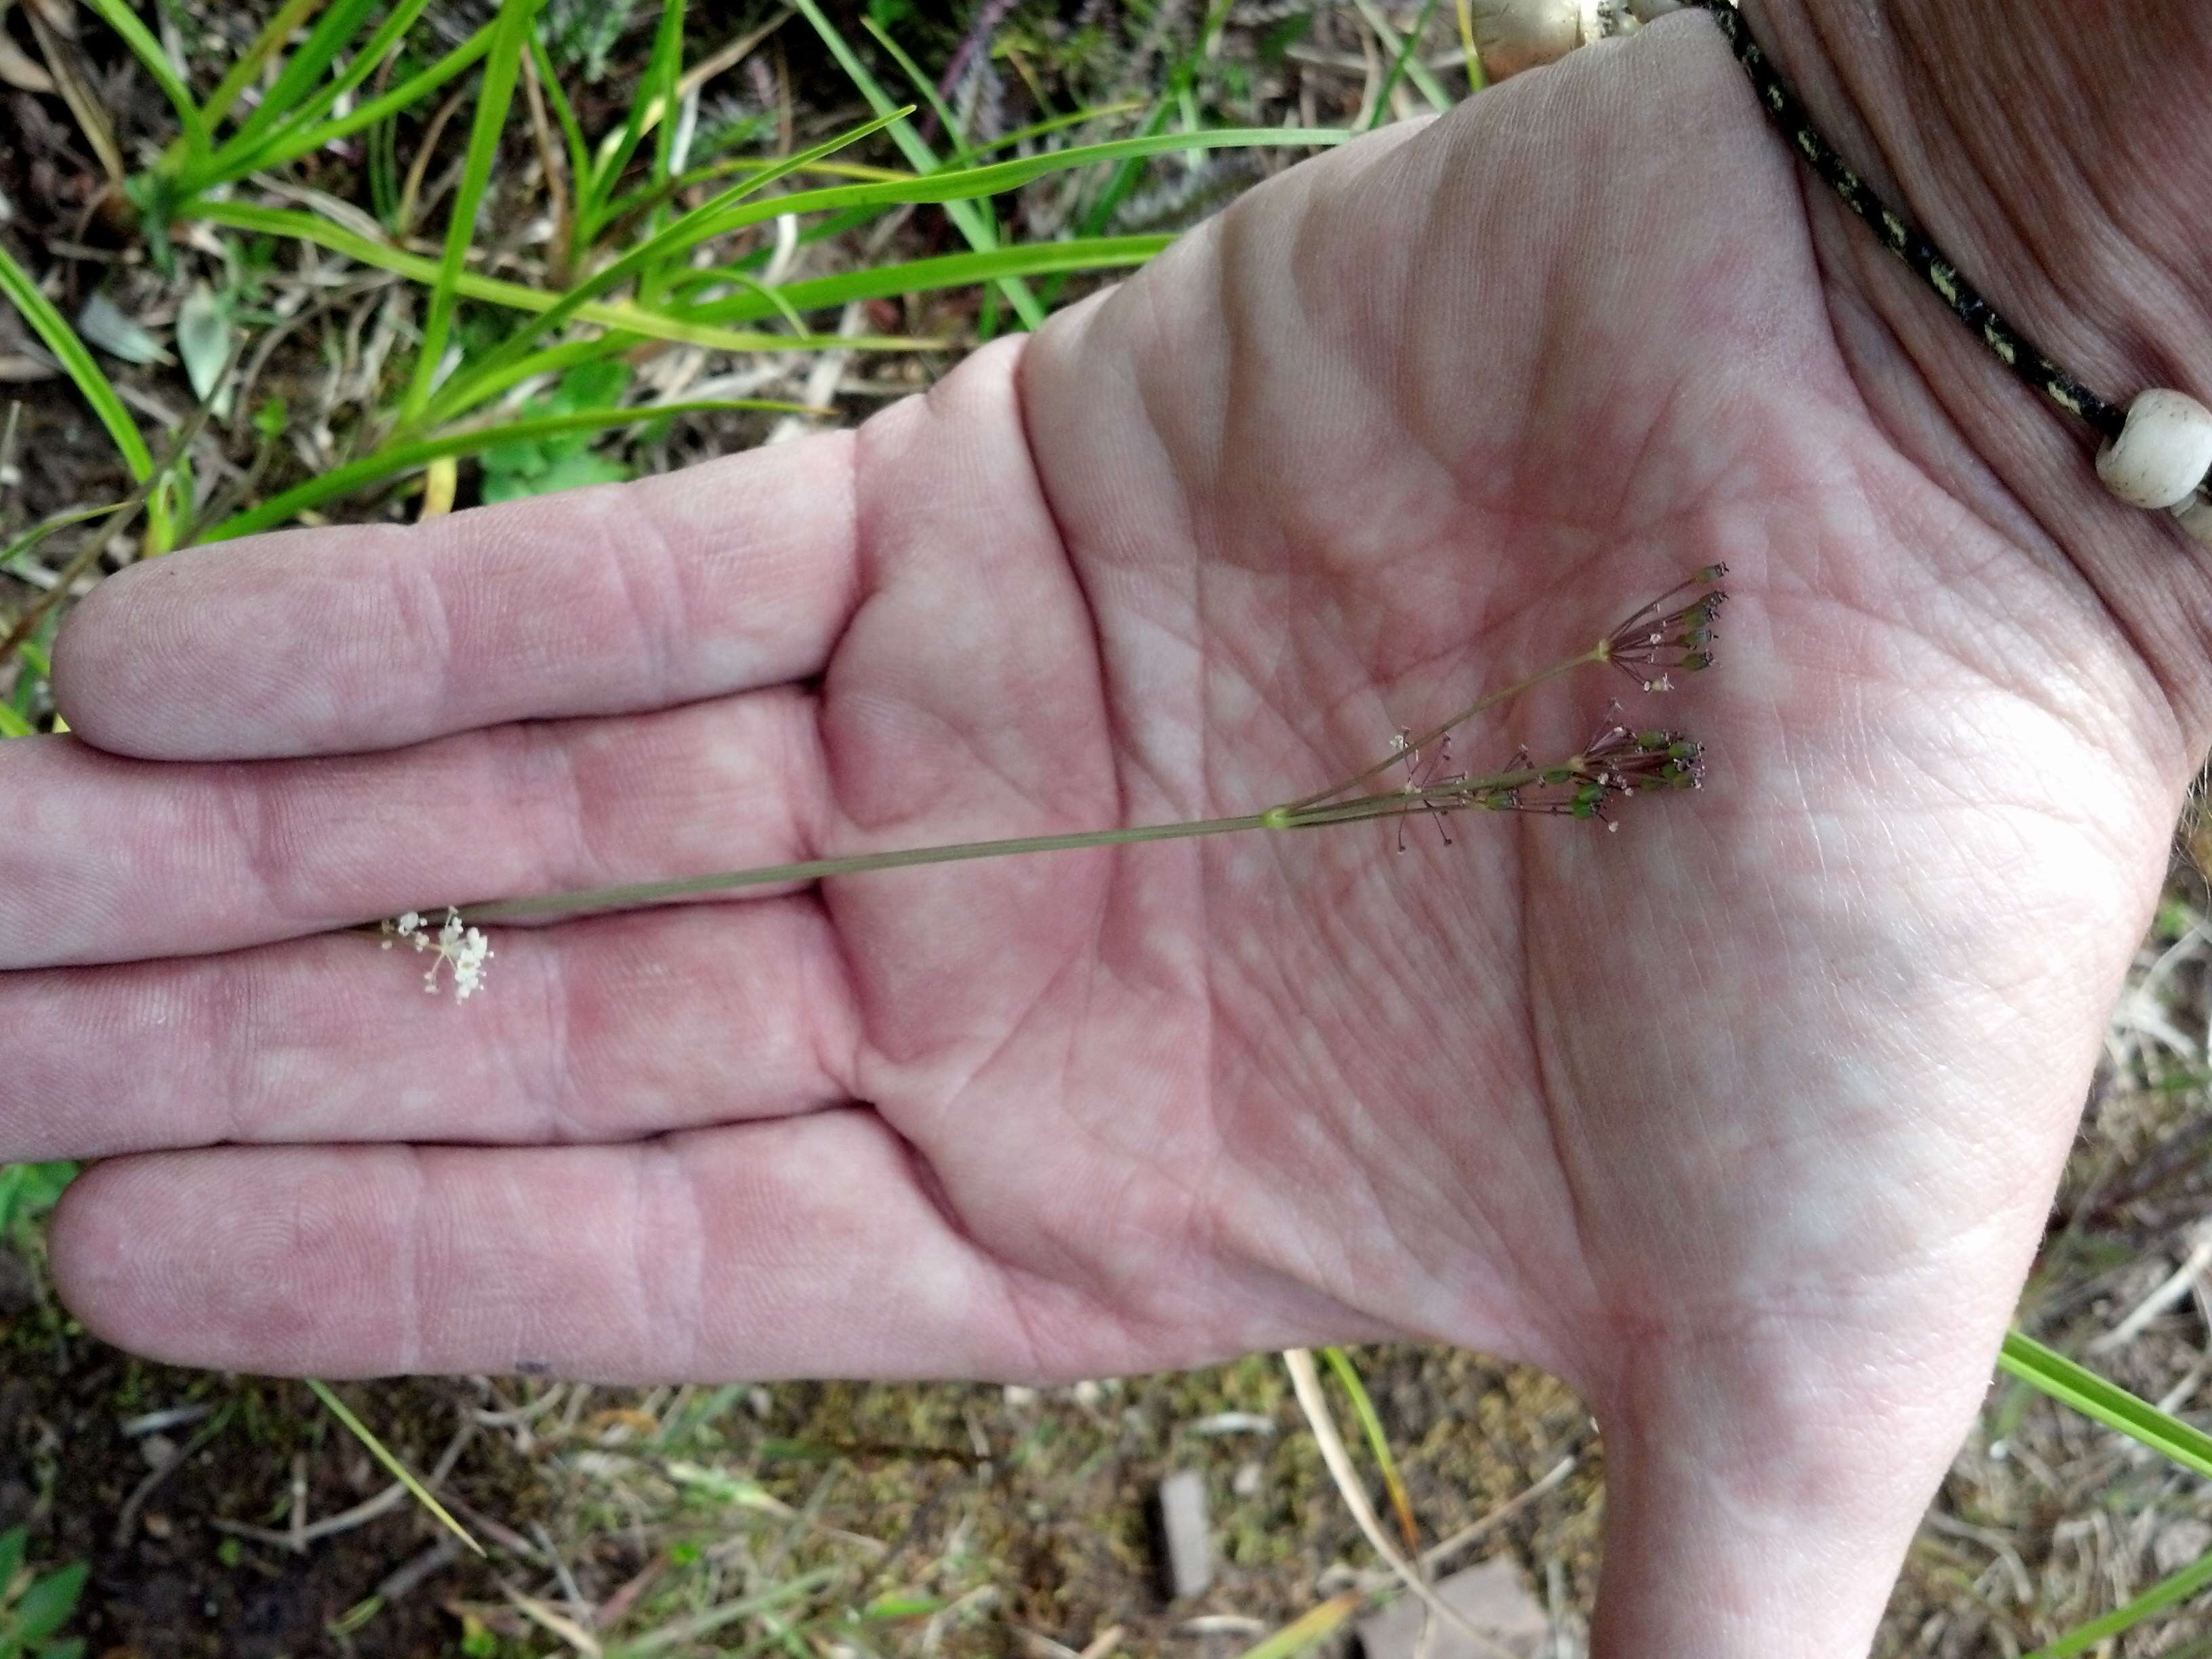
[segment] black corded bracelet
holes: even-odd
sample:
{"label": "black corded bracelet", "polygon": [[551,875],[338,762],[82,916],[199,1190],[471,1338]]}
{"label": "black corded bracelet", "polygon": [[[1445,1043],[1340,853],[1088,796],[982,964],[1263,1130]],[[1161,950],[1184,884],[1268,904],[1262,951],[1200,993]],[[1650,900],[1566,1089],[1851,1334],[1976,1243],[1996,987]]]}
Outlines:
{"label": "black corded bracelet", "polygon": [[2151,389],[2140,393],[2124,410],[2095,394],[2054,362],[1996,310],[1930,241],[1867,187],[1815,126],[1804,106],[1757,44],[1733,0],[1686,0],[1711,15],[1750,78],[1756,94],[1774,123],[1846,208],[1869,226],[1885,246],[1917,273],[2002,364],[2030,386],[2094,429],[2103,440],[2095,459],[2098,474],[2112,494],[2134,506],[2171,514],[2194,539],[2212,547],[2212,409],[2179,390]]}

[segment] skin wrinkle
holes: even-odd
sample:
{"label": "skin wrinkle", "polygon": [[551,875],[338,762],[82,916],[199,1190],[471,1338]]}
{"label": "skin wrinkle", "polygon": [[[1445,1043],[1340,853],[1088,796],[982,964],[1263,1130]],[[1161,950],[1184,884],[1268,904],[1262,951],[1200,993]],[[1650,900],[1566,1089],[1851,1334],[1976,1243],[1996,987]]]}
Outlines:
{"label": "skin wrinkle", "polygon": [[386,566],[387,578],[392,582],[396,613],[406,622],[403,635],[416,643],[415,659],[434,665],[434,676],[423,676],[425,695],[420,724],[434,727],[437,710],[463,705],[457,674],[464,664],[455,647],[453,615],[440,570],[434,558],[392,562]]}
{"label": "skin wrinkle", "polygon": [[[648,666],[641,701],[655,707],[696,696],[698,688],[684,684],[675,668],[684,655],[675,643],[687,633],[684,618],[694,614],[686,573],[688,562],[677,552],[663,520],[655,514],[642,515],[640,540],[632,542],[633,556],[610,561],[630,628],[638,639],[634,659],[642,659]],[[643,548],[649,548],[654,569],[650,578],[644,570]]]}
{"label": "skin wrinkle", "polygon": [[402,1337],[398,1372],[412,1375],[422,1369],[428,1347],[424,1334],[424,1310],[420,1290],[426,1279],[424,1253],[431,1249],[431,1231],[424,1223],[430,1195],[428,1175],[422,1149],[404,1145],[393,1149],[394,1161],[407,1177],[404,1220],[397,1230],[408,1246],[393,1253],[392,1260],[402,1268],[395,1301]]}
{"label": "skin wrinkle", "polygon": [[[530,972],[537,985],[540,1018],[538,1029],[520,1028],[528,1041],[505,1044],[508,1069],[523,1099],[541,1102],[541,1139],[554,1144],[577,1144],[600,1139],[588,1122],[588,1109],[576,1091],[586,1069],[576,1046],[572,994],[561,952],[524,948],[518,952],[531,963]],[[515,946],[497,953],[504,959],[518,953]],[[501,960],[501,969],[513,971],[512,960]]]}

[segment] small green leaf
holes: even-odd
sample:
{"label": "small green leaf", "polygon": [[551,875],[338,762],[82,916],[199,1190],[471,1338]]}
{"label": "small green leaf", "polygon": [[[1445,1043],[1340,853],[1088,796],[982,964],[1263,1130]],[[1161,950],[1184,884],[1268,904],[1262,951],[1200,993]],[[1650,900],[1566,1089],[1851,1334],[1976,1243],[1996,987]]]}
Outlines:
{"label": "small green leaf", "polygon": [[88,1564],[77,1561],[37,1579],[25,1593],[15,1611],[18,1633],[25,1642],[40,1642],[58,1632],[73,1613],[88,1574]]}
{"label": "small green leaf", "polygon": [[274,396],[264,401],[254,413],[252,422],[257,433],[266,441],[273,442],[283,435],[289,425],[289,404],[283,396]]}
{"label": "small green leaf", "polygon": [[499,475],[497,483],[504,487],[495,495],[495,480],[488,477],[483,495],[487,502],[552,494],[570,489],[600,483],[628,482],[635,476],[635,469],[610,459],[588,453],[558,458],[533,476]]}
{"label": "small green leaf", "polygon": [[619,404],[632,379],[629,366],[617,357],[578,363],[562,376],[550,413],[571,413],[587,409],[611,408]]}
{"label": "small green leaf", "polygon": [[17,1525],[0,1534],[0,1597],[4,1597],[7,1589],[21,1568],[27,1544],[27,1528],[23,1525]]}
{"label": "small green leaf", "polygon": [[481,459],[486,474],[528,480],[542,475],[550,464],[543,441],[515,440],[490,446],[483,451]]}

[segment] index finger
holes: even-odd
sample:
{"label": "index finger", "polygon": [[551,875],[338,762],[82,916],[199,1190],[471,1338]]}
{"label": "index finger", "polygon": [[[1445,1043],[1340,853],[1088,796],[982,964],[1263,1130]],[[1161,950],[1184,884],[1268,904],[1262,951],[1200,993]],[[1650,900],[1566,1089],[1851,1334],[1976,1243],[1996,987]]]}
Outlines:
{"label": "index finger", "polygon": [[386,749],[520,719],[630,713],[799,678],[819,671],[858,599],[853,434],[840,431],[633,483],[585,489],[403,526],[352,526],[290,532],[174,553],[118,573],[81,603],[55,641],[52,677],[58,708],[83,739],[113,753],[166,761],[255,759]]}

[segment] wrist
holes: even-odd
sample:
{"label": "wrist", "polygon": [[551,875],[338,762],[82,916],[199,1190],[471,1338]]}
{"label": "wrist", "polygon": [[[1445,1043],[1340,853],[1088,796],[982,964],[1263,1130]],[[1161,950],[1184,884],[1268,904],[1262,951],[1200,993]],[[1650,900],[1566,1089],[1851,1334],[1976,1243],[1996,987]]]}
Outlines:
{"label": "wrist", "polygon": [[[2122,407],[2147,387],[2172,386],[2212,402],[2212,270],[2200,252],[2212,211],[2212,128],[2191,118],[2212,82],[2212,10],[2196,4],[2148,4],[2097,23],[2067,0],[1953,3],[1946,0],[1744,0],[1751,29],[1848,161],[2053,359]],[[1810,176],[1801,172],[1812,233],[1841,349],[1869,404],[1907,452],[1969,508],[2018,541],[2068,562],[2132,635],[2197,740],[2212,732],[2212,616],[2207,604],[2210,559],[2161,516],[2124,507],[2104,495],[2092,466],[2097,438],[2015,381],[1931,292]]]}

